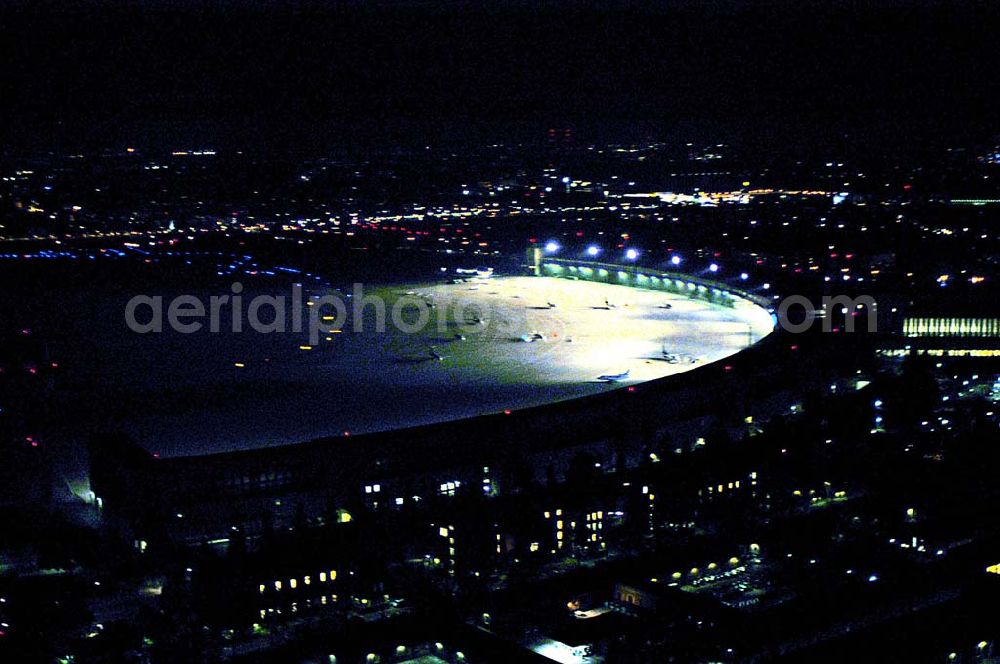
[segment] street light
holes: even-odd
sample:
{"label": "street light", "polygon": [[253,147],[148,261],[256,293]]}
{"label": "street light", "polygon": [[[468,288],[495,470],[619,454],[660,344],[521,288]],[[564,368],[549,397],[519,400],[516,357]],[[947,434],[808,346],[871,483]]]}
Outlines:
{"label": "street light", "polygon": [[672,265],[677,266],[681,264],[682,260],[680,256],[675,254],[671,257],[670,262]]}
{"label": "street light", "polygon": [[553,241],[549,241],[545,246],[545,251],[550,254],[555,253],[559,250],[560,246],[557,242]]}
{"label": "street light", "polygon": [[600,248],[595,245],[591,245],[587,247],[586,252],[589,256],[593,257],[597,256],[600,252]]}
{"label": "street light", "polygon": [[639,254],[638,250],[634,249],[635,248],[631,248],[627,250],[625,255],[628,260],[633,260],[633,261],[637,259]]}
{"label": "street light", "polygon": [[717,273],[719,269],[719,265],[715,263],[711,263],[709,267],[709,271],[713,273]]}

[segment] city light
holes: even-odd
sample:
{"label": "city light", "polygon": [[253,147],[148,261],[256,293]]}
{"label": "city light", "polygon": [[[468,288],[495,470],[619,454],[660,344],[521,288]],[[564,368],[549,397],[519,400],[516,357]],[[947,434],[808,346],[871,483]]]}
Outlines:
{"label": "city light", "polygon": [[592,257],[597,256],[600,252],[600,248],[595,245],[590,245],[585,252]]}
{"label": "city light", "polygon": [[709,271],[713,273],[714,273],[718,272],[719,268],[718,264],[714,263],[713,263],[709,265]]}
{"label": "city light", "polygon": [[675,266],[679,266],[681,264],[682,260],[680,256],[678,255],[673,255],[670,260],[670,263]]}
{"label": "city light", "polygon": [[549,241],[545,246],[545,251],[550,254],[555,253],[560,249],[560,245],[554,241]]}
{"label": "city light", "polygon": [[639,254],[638,250],[634,249],[635,248],[631,248],[626,251],[625,256],[628,260],[635,260],[638,258]]}

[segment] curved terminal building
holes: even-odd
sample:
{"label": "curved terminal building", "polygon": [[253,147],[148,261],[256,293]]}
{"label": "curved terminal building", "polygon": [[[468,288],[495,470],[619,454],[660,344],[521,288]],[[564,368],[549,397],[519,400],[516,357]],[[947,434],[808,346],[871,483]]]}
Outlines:
{"label": "curved terminal building", "polygon": [[[443,283],[377,289],[351,326],[303,350],[297,370],[318,373],[340,387],[304,402],[272,394],[234,404],[228,418],[254,418],[268,434],[254,441],[207,435],[219,422],[176,422],[160,412],[155,443],[112,437],[91,441],[91,484],[103,507],[133,525],[139,538],[157,537],[140,524],[167,524],[161,536],[188,543],[225,542],[235,529],[248,537],[298,518],[320,518],[362,501],[372,507],[400,507],[471,482],[492,492],[503,490],[505,473],[514,465],[534,467],[537,476],[562,472],[574,454],[584,451],[621,463],[636,463],[657,439],[682,440],[716,414],[727,383],[750,378],[743,350],[768,338],[775,326],[763,300],[724,284],[677,273],[660,273],[633,266],[544,259],[534,251],[529,256],[529,276],[494,277],[491,273],[462,274]],[[328,431],[329,435],[307,442],[294,442],[293,432],[304,423],[307,430]],[[327,339],[341,351],[333,353],[322,345]]]}

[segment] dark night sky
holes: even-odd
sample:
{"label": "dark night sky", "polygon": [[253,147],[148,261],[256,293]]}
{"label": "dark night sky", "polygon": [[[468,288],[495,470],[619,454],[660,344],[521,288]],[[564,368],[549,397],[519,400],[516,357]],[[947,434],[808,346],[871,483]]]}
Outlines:
{"label": "dark night sky", "polygon": [[627,3],[549,3],[538,9],[470,3],[310,3],[292,11],[280,3],[211,2],[158,2],[50,4],[14,3],[3,10],[0,85],[1,138],[7,147],[148,142],[256,143],[262,146],[332,144],[351,138],[529,137],[549,126],[574,125],[580,134],[603,138],[684,134],[768,143],[807,144],[849,134],[859,140],[906,141],[910,136],[985,140],[999,132],[1000,66],[996,44],[998,14],[985,3],[896,2],[874,3],[758,2],[672,2],[652,11]]}

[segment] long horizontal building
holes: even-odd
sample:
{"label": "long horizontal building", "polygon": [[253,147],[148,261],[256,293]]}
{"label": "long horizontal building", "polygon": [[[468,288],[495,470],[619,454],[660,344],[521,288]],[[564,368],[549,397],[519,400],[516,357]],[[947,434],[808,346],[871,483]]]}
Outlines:
{"label": "long horizontal building", "polygon": [[1000,358],[1000,317],[988,315],[963,315],[952,312],[924,312],[916,311],[904,316],[899,336],[895,342],[882,348],[881,354],[888,356],[924,355],[933,357],[983,359]]}
{"label": "long horizontal building", "polygon": [[711,426],[745,427],[745,422],[769,414],[761,410],[773,396],[798,387],[801,381],[819,379],[788,370],[789,346],[777,332],[737,354],[678,374],[585,397],[465,419],[362,435],[338,436],[289,445],[204,455],[162,457],[121,436],[96,437],[90,442],[91,486],[104,510],[142,548],[164,541],[188,544],[226,544],[235,532],[251,539],[271,529],[350,518],[350,510],[359,505],[369,509],[401,509],[415,501],[455,494],[458,487],[474,486],[490,495],[509,490],[513,479],[529,467],[538,481],[563,477],[573,457],[586,451],[606,467],[637,465],[659,441],[669,440],[673,452],[688,452]]}

